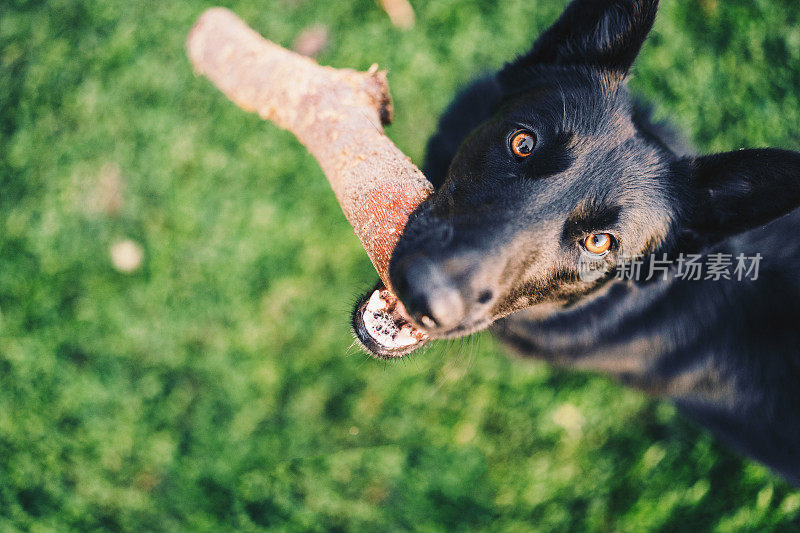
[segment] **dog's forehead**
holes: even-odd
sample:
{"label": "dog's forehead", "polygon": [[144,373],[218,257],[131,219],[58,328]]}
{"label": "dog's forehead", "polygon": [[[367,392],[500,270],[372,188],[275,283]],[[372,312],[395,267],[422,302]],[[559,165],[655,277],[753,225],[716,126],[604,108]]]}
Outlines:
{"label": "dog's forehead", "polygon": [[608,73],[598,69],[579,67],[549,66],[542,66],[537,69],[537,75],[530,78],[528,83],[505,95],[506,101],[518,101],[544,99],[565,99],[569,101],[587,102],[595,100],[613,100],[622,93],[627,93],[625,80],[618,77],[610,77]]}

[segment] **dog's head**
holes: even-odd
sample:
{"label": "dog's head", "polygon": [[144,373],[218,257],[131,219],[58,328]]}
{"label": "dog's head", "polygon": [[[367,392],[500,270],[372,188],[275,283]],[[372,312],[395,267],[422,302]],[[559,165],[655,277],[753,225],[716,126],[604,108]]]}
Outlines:
{"label": "dog's head", "polygon": [[797,167],[796,154],[774,151],[757,151],[682,160],[657,139],[637,126],[624,80],[654,22],[658,0],[578,0],[569,5],[562,17],[538,39],[530,52],[509,64],[496,76],[503,96],[493,116],[469,134],[452,161],[445,181],[412,215],[390,261],[390,278],[399,302],[387,291],[376,290],[361,301],[353,314],[356,335],[371,352],[381,357],[396,357],[411,352],[432,338],[450,338],[470,334],[517,310],[544,303],[565,306],[588,296],[613,278],[619,261],[672,247],[684,232],[697,232],[714,239],[761,223],[797,205],[797,193],[770,206],[769,195],[775,188],[754,159],[769,164],[788,180],[788,165]]}

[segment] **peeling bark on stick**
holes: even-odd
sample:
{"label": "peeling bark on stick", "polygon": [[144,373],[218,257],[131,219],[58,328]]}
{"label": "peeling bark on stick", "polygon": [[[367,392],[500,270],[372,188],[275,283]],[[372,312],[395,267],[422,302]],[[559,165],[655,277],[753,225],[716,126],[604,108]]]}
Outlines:
{"label": "peeling bark on stick", "polygon": [[392,142],[384,133],[383,126],[391,121],[392,109],[385,71],[379,71],[375,65],[367,72],[326,67],[264,39],[228,9],[212,7],[203,14],[190,32],[187,42],[188,54],[197,72],[206,76],[236,104],[292,132],[317,160],[330,183],[347,219],[351,224],[385,285],[389,288],[388,271],[389,259],[411,212],[432,192],[432,186],[417,168]]}

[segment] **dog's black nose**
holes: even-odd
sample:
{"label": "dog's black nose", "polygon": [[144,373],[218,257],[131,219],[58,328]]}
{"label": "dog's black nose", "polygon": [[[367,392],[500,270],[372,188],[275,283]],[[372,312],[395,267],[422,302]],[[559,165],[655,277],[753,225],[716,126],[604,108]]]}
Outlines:
{"label": "dog's black nose", "polygon": [[416,255],[401,260],[392,271],[392,283],[397,294],[411,317],[428,331],[449,331],[460,324],[466,313],[466,306],[459,291],[451,279],[429,259],[422,255]]}

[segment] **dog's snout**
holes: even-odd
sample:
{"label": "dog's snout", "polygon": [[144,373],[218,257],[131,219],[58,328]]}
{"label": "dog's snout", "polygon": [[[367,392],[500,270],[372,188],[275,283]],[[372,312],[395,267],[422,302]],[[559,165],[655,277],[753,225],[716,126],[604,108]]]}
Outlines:
{"label": "dog's snout", "polygon": [[459,324],[464,316],[465,310],[464,303],[459,292],[454,287],[442,287],[428,295],[427,301],[428,313],[431,322],[435,323],[437,327],[445,330],[453,328]]}
{"label": "dog's snout", "polygon": [[434,262],[422,255],[415,255],[398,263],[392,274],[392,283],[411,318],[429,331],[448,331],[459,325],[466,314],[466,306],[461,294],[454,282]]}

